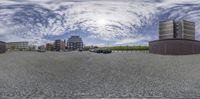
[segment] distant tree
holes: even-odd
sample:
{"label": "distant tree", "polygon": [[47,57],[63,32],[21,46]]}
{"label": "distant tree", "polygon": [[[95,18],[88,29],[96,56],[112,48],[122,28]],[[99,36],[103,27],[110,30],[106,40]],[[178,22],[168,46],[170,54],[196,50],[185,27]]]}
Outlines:
{"label": "distant tree", "polygon": [[109,47],[113,50],[123,51],[127,51],[140,50],[148,50],[149,49],[148,46],[115,46],[113,47]]}

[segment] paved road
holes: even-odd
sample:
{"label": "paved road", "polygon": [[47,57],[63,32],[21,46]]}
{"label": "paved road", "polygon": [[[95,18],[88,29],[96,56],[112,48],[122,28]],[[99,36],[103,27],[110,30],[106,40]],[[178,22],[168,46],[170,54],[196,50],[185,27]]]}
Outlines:
{"label": "paved road", "polygon": [[9,52],[5,54],[0,54],[0,98],[10,97],[12,99],[18,98],[21,99],[22,97],[26,98],[41,99],[45,98],[52,99],[63,99],[94,98],[120,98],[143,97],[175,97],[179,98],[184,97],[200,97],[200,55],[178,56],[168,56],[156,55],[145,53],[116,53],[104,55],[87,52],[48,52],[44,53],[32,52]]}

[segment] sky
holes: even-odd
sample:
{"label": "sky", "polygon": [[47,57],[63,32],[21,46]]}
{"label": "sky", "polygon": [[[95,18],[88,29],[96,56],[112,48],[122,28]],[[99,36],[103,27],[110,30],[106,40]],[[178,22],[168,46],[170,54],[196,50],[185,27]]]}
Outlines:
{"label": "sky", "polygon": [[47,43],[52,42],[57,39],[67,40],[71,36],[76,35],[81,36],[83,40],[85,45],[109,46],[128,45],[148,45],[148,42],[154,40],[158,39],[158,27],[159,21],[168,20],[185,20],[192,21],[196,23],[196,39],[200,41],[200,0],[0,0],[0,41],[10,42],[21,41],[27,41],[33,45],[41,45]]}

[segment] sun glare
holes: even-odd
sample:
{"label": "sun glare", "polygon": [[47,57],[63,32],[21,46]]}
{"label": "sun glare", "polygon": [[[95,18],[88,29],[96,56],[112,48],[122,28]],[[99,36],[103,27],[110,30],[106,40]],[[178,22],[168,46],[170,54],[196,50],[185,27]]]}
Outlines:
{"label": "sun glare", "polygon": [[107,20],[103,19],[98,19],[97,22],[98,25],[102,26],[106,26],[108,22]]}

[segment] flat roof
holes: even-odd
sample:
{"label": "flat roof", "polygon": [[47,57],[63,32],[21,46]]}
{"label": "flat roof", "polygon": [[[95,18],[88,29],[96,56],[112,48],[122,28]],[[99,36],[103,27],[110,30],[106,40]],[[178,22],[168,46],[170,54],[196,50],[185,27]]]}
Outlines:
{"label": "flat roof", "polygon": [[189,41],[200,42],[200,41],[196,40],[188,39],[176,38],[172,38],[168,39],[164,39],[151,41],[149,43],[158,41],[162,41],[173,40],[182,40]]}

